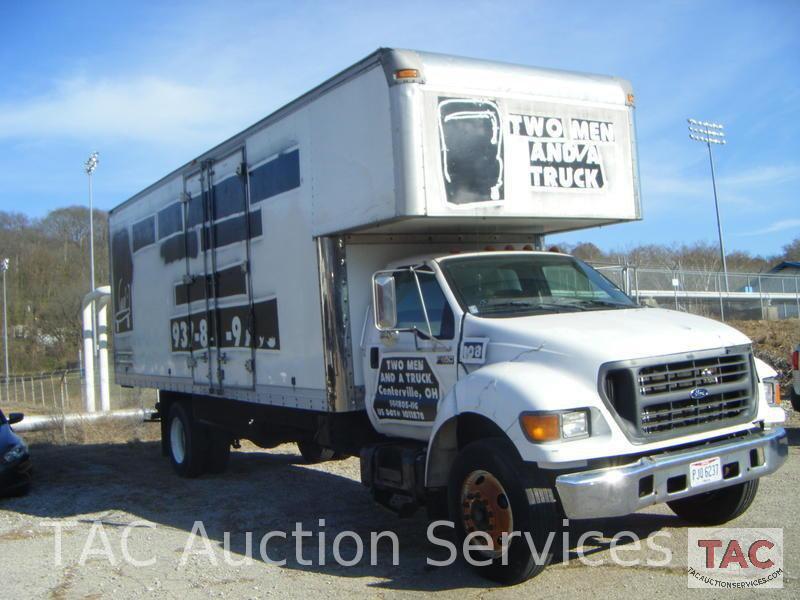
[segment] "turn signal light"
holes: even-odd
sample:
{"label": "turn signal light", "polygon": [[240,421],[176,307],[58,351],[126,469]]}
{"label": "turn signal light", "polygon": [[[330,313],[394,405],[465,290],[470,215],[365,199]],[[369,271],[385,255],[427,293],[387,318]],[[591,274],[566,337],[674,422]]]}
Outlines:
{"label": "turn signal light", "polygon": [[555,441],[560,439],[560,433],[559,418],[558,414],[537,415],[533,414],[524,414],[520,416],[520,421],[523,431],[531,442],[540,442]]}
{"label": "turn signal light", "polygon": [[419,78],[419,71],[416,69],[400,69],[395,71],[394,75],[396,80],[407,79],[414,79]]}
{"label": "turn signal light", "polygon": [[800,370],[800,351],[794,351],[792,354],[792,368],[795,372],[796,371]]}

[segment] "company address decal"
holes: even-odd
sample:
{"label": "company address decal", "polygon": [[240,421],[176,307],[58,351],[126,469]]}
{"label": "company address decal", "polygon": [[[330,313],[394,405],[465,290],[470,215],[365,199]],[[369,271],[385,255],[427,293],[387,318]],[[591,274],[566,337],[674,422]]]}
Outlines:
{"label": "company address decal", "polygon": [[615,143],[614,123],[573,118],[565,119],[559,117],[535,115],[511,114],[508,119],[510,135],[527,137],[530,163],[530,185],[535,188],[596,189],[602,189],[606,183],[599,145]]}
{"label": "company address decal", "polygon": [[383,358],[380,365],[374,407],[378,418],[411,421],[434,421],[440,392],[439,384],[426,358],[394,356]]}

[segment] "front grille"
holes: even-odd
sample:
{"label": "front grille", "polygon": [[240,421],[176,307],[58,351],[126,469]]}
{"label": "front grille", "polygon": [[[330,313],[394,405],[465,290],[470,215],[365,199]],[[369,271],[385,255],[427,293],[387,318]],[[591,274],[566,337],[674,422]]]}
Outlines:
{"label": "front grille", "polygon": [[603,392],[632,436],[649,440],[688,434],[693,432],[717,428],[748,421],[755,409],[753,387],[752,360],[749,352],[730,353],[722,351],[697,357],[666,357],[640,363],[618,363],[606,366]]}
{"label": "front grille", "polygon": [[732,383],[746,379],[749,375],[749,356],[743,354],[719,356],[708,358],[667,363],[640,368],[638,376],[639,390],[642,396],[648,397],[680,390],[690,390],[720,384]]}
{"label": "front grille", "polygon": [[749,408],[749,395],[745,389],[735,391],[712,394],[701,400],[690,399],[671,402],[665,402],[643,408],[641,415],[641,432],[647,435],[731,419],[735,419],[748,412]]}

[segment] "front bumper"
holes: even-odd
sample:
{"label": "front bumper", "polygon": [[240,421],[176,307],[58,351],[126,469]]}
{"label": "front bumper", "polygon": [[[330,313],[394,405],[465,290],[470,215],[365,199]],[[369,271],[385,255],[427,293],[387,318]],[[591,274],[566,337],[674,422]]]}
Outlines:
{"label": "front bumper", "polygon": [[[785,462],[788,454],[788,444],[785,430],[781,428],[687,450],[644,457],[629,465],[560,475],[556,479],[556,488],[567,517],[574,519],[623,516],[650,505],[673,500],[755,479],[774,472]],[[723,480],[690,488],[690,463],[711,457],[720,457],[724,475]]]}

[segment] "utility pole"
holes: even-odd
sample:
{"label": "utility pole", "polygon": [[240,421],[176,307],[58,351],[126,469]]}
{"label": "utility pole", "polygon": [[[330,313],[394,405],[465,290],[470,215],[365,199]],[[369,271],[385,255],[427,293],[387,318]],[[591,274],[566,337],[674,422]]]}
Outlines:
{"label": "utility pole", "polygon": [[3,287],[3,326],[4,348],[4,363],[5,385],[5,396],[6,402],[9,402],[9,349],[8,340],[7,317],[7,303],[6,280],[6,274],[8,270],[10,262],[9,258],[3,258],[0,262],[0,271],[2,271]]}
{"label": "utility pole", "polygon": [[712,144],[725,145],[726,141],[723,125],[717,123],[688,119],[689,138],[693,140],[704,143],[707,147],[709,157],[714,198],[720,251],[725,284],[725,291],[730,292],[729,286],[727,265],[725,252],[716,185],[712,148]]}

